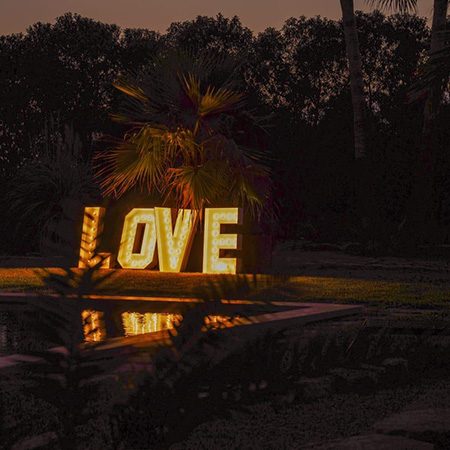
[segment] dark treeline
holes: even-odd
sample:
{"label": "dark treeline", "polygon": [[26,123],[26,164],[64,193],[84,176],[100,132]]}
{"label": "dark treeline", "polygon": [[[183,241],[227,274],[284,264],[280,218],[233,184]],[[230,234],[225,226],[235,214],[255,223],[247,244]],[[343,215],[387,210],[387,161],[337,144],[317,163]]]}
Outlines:
{"label": "dark treeline", "polygon": [[[119,132],[109,116],[117,107],[118,95],[112,84],[122,73],[143,69],[155,55],[173,48],[194,53],[211,50],[221,54],[238,54],[247,62],[240,68],[249,104],[270,117],[265,145],[272,155],[274,195],[279,205],[279,221],[274,229],[277,237],[340,242],[344,241],[375,242],[387,251],[395,244],[392,240],[402,221],[414,178],[412,168],[420,141],[423,115],[423,100],[409,101],[408,88],[415,80],[427,54],[430,32],[425,20],[413,15],[395,15],[387,17],[377,11],[370,14],[357,13],[357,19],[369,116],[368,155],[373,176],[371,195],[373,214],[360,223],[354,173],[355,169],[352,129],[352,111],[342,23],[324,18],[290,18],[280,30],[270,28],[256,36],[237,19],[199,17],[192,21],[172,24],[164,35],[146,29],[124,29],[71,14],[58,18],[54,24],[35,23],[26,33],[0,37],[0,166],[2,197],[8,201],[1,213],[2,228],[12,233],[23,229],[23,238],[1,243],[0,251],[13,253],[35,251],[40,247],[36,225],[39,220],[61,223],[65,203],[74,200],[82,202],[99,195],[88,166],[94,154],[103,144],[98,137]],[[447,243],[450,217],[450,158],[448,153],[450,108],[447,92],[435,126],[434,144],[437,161],[434,184],[435,227],[429,239],[434,243]],[[54,154],[62,151],[71,154],[74,163],[54,165],[38,172],[35,165],[46,159],[59,159]],[[20,202],[24,192],[29,194],[28,206]],[[43,189],[40,176],[47,178]],[[30,214],[20,215],[27,207]],[[18,189],[22,196],[13,194]]]}

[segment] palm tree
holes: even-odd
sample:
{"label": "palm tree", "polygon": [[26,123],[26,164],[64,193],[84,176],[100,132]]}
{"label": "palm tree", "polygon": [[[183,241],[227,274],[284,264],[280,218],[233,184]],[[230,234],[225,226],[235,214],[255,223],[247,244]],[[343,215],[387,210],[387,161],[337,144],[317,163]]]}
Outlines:
{"label": "palm tree", "polygon": [[[354,150],[356,159],[363,159],[366,155],[366,144],[365,140],[366,120],[366,108],[365,101],[361,57],[355,19],[353,0],[340,0],[346,47],[346,51],[349,68],[351,95],[352,101],[354,128]],[[417,0],[366,0],[370,5],[382,8],[392,8],[401,12],[405,12],[416,8]]]}
{"label": "palm tree", "polygon": [[[366,144],[366,131],[368,127],[367,118],[367,110],[364,89],[361,56],[356,25],[353,0],[340,0],[348,64],[353,116],[353,128],[355,164],[354,173],[356,208],[359,213],[363,232],[370,226],[371,234],[378,228],[377,206],[373,204],[374,197],[371,191],[374,184],[373,175],[367,155]],[[404,12],[416,6],[416,0],[365,0],[370,4],[382,7],[392,7]]]}
{"label": "palm tree", "polygon": [[433,140],[435,122],[445,86],[449,78],[450,68],[450,47],[448,43],[447,18],[448,0],[434,0],[430,47],[429,56],[422,75],[412,87],[413,98],[421,98],[425,97],[423,119],[422,136],[419,152],[416,162],[414,183],[406,211],[406,215],[401,227],[403,246],[413,247],[426,237],[426,224],[433,219],[433,185],[435,158]]}
{"label": "palm tree", "polygon": [[[431,164],[433,159],[432,154],[431,138],[433,133],[433,127],[437,111],[441,100],[445,79],[445,75],[429,81],[428,90],[424,110],[424,116],[422,134],[423,141],[422,148],[423,160],[428,152],[429,156],[426,160]],[[431,38],[429,57],[429,62],[431,66],[435,65],[438,59],[444,57],[444,62],[446,57],[442,53],[445,49],[445,44],[444,35],[447,23],[447,18],[448,0],[435,0],[434,3]],[[433,167],[429,167],[431,173]],[[448,72],[446,77],[448,80]]]}
{"label": "palm tree", "polygon": [[364,158],[366,155],[365,132],[366,121],[364,91],[362,70],[361,57],[355,19],[353,0],[340,0],[344,30],[347,58],[349,66],[351,95],[352,101],[354,129],[354,150],[356,159]]}
{"label": "palm tree", "polygon": [[112,119],[129,127],[123,138],[114,140],[112,148],[97,155],[98,175],[103,192],[107,195],[119,196],[135,187],[162,194],[166,203],[177,207],[201,210],[205,205],[229,202],[241,206],[246,203],[253,212],[259,212],[263,206],[268,193],[269,175],[262,152],[254,150],[258,133],[263,129],[261,120],[245,107],[245,97],[238,87],[238,71],[241,66],[235,59],[228,57],[215,57],[210,54],[193,56],[176,52],[170,52],[152,61],[145,70],[137,74],[128,74],[115,83],[115,87],[124,95],[120,110]]}
{"label": "palm tree", "polygon": [[[425,93],[425,102],[423,118],[422,139],[416,165],[416,175],[405,218],[401,225],[403,238],[408,246],[413,245],[424,237],[424,224],[431,215],[434,156],[432,139],[435,119],[442,96],[444,86],[449,77],[449,48],[446,44],[446,32],[448,0],[434,0],[429,60],[427,64],[423,75],[413,87],[415,97],[424,98],[416,92]],[[355,158],[365,157],[364,135],[365,123],[364,112],[365,108],[360,57],[354,18],[353,0],[340,0],[342,9],[347,53],[349,64],[352,99],[354,114]],[[417,0],[365,0],[372,6],[384,9],[394,9],[404,13],[417,8]]]}
{"label": "palm tree", "polygon": [[[63,133],[59,132],[54,123],[50,122],[50,126],[45,137],[44,148],[35,148],[37,157],[26,162],[18,171],[15,177],[10,180],[8,191],[1,202],[1,206],[8,209],[11,216],[15,218],[14,238],[31,244],[43,254],[51,254],[61,256],[63,251],[67,251],[75,245],[75,223],[78,219],[78,212],[82,210],[83,204],[99,197],[99,191],[94,182],[90,164],[81,158],[81,141],[72,126],[66,125]],[[41,229],[40,233],[36,235],[36,229]]]}

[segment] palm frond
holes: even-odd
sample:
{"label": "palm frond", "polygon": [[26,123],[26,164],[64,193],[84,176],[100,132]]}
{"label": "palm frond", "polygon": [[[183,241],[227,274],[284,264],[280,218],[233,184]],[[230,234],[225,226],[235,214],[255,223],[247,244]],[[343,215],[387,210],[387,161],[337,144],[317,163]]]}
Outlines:
{"label": "palm frond", "polygon": [[176,192],[177,202],[181,208],[191,207],[200,211],[205,205],[214,203],[227,189],[227,181],[226,168],[223,163],[216,161],[208,161],[200,166],[185,166],[178,168],[171,168],[168,172],[168,190],[172,189]]}
{"label": "palm frond", "polygon": [[120,80],[118,81],[113,83],[113,86],[120,91],[128,96],[144,102],[148,100],[148,99],[141,88],[130,83],[125,80]]}
{"label": "palm frond", "polygon": [[132,128],[111,150],[98,155],[97,174],[104,194],[119,196],[128,190],[138,186],[149,191],[156,190],[167,193],[167,199],[172,196],[180,207],[198,209],[217,200],[237,198],[229,195],[231,185],[244,186],[241,190],[252,203],[257,204],[250,180],[244,182],[233,180],[240,172],[235,168],[244,167],[254,162],[263,163],[262,152],[246,150],[235,143],[234,138],[253,142],[259,128],[257,120],[249,111],[245,111],[244,94],[238,90],[237,71],[242,65],[231,58],[210,53],[191,55],[176,51],[159,54],[141,73],[128,75],[114,85],[124,94],[119,110],[112,118]]}
{"label": "palm frond", "polygon": [[219,114],[238,107],[243,98],[243,95],[225,87],[216,87],[208,85],[203,94],[202,92],[200,80],[193,73],[188,73],[187,75],[181,74],[180,78],[182,82],[184,91],[190,100],[198,115],[201,117],[211,114]]}
{"label": "palm frond", "polygon": [[226,112],[239,107],[243,98],[243,94],[235,92],[226,88],[216,88],[212,86],[208,86],[205,93],[202,95],[198,112],[201,117],[212,114],[218,114]]}
{"label": "palm frond", "polygon": [[201,152],[200,145],[196,140],[193,130],[180,127],[173,131],[167,132],[164,138],[167,146],[167,155],[174,159],[179,156],[182,156],[182,162],[189,163],[196,159],[196,155]]}
{"label": "palm frond", "polygon": [[73,207],[76,202],[87,202],[99,197],[98,189],[95,185],[91,168],[89,164],[80,158],[78,137],[69,127],[60,142],[55,145],[50,145],[44,155],[20,168],[16,176],[11,180],[8,191],[1,200],[1,206],[7,208],[12,216],[16,217],[17,221],[16,233],[23,238],[31,237],[38,227],[44,235],[49,227],[66,219],[72,220]]}
{"label": "palm frond", "polygon": [[165,145],[163,141],[160,137],[154,137],[151,139],[145,139],[144,136],[149,136],[149,133],[141,132],[119,143],[112,149],[99,154],[96,157],[98,170],[97,175],[102,190],[105,195],[113,195],[117,197],[122,195],[127,191],[136,186],[150,190],[159,189],[159,185],[167,166],[167,162],[165,156]]}
{"label": "palm frond", "polygon": [[[51,448],[73,448],[73,442],[83,442],[86,438],[78,429],[91,422],[99,413],[96,401],[101,390],[100,382],[114,372],[122,361],[110,351],[106,351],[99,348],[100,343],[83,344],[82,297],[85,289],[98,288],[105,277],[97,278],[95,268],[88,269],[82,276],[73,269],[66,268],[63,274],[56,275],[44,270],[43,281],[49,290],[55,290],[62,295],[57,299],[50,297],[29,297],[24,300],[25,311],[16,303],[11,305],[11,310],[20,312],[21,321],[39,345],[32,349],[23,350],[28,359],[14,367],[14,384],[20,383],[21,390],[40,400],[45,408],[56,413],[51,423]],[[16,438],[22,438],[23,419],[19,417]]]}
{"label": "palm frond", "polygon": [[415,12],[417,9],[417,0],[365,0],[371,7],[375,7],[384,10],[398,11],[401,13]]}
{"label": "palm frond", "polygon": [[269,194],[269,188],[268,184],[269,176],[267,168],[263,166],[253,163],[253,164],[242,167],[238,170],[234,178],[234,182],[230,191],[231,195],[235,202],[241,205],[246,205],[254,216],[259,216],[267,202]]}
{"label": "palm frond", "polygon": [[200,83],[199,79],[191,73],[187,74],[180,74],[179,76],[186,94],[192,103],[193,107],[196,109],[198,109],[201,100]]}

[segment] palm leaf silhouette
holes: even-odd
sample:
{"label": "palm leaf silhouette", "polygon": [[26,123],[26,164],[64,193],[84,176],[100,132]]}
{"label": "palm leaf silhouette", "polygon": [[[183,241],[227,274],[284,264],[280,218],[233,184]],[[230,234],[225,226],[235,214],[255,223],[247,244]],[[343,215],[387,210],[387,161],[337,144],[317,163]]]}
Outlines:
{"label": "palm leaf silhouette", "polygon": [[[124,76],[115,85],[124,96],[119,112],[112,117],[130,127],[122,139],[113,141],[112,149],[97,154],[97,175],[104,194],[119,196],[136,187],[149,191],[166,192],[166,198],[185,208],[199,209],[219,198],[241,204],[248,202],[251,206],[252,211],[261,210],[265,203],[270,177],[267,165],[267,158],[261,157],[261,151],[254,151],[251,146],[238,144],[239,139],[249,140],[247,134],[257,133],[261,129],[260,121],[245,109],[244,95],[234,82],[235,70],[241,64],[238,60],[230,61],[207,54],[195,57],[178,52],[168,53],[153,60],[144,72]],[[254,181],[251,176],[242,183],[242,175],[252,171],[251,165],[266,166],[265,172],[258,169],[260,178],[266,180],[265,185],[253,186]]]}

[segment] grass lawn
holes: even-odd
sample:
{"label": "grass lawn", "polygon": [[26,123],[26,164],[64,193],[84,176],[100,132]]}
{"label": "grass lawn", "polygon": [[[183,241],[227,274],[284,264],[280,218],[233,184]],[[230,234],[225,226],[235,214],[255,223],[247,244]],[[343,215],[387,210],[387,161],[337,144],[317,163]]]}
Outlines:
{"label": "grass lawn", "polygon": [[[264,288],[255,296],[262,299],[269,300],[320,301],[350,303],[355,302],[391,306],[409,305],[414,306],[437,306],[446,307],[450,306],[450,280],[405,280],[397,281],[355,277],[343,274],[342,276],[295,276],[280,281],[269,287],[265,286],[270,277],[263,275],[257,275],[258,283]],[[168,274],[152,271],[114,270],[113,274],[98,291],[117,295],[119,294],[188,297],[195,296],[197,289],[218,281],[222,277],[193,273]],[[23,268],[0,268],[0,291],[41,291],[46,289],[43,269]],[[63,273],[62,269],[49,269],[53,273]],[[227,276],[229,280],[235,276]]]}

